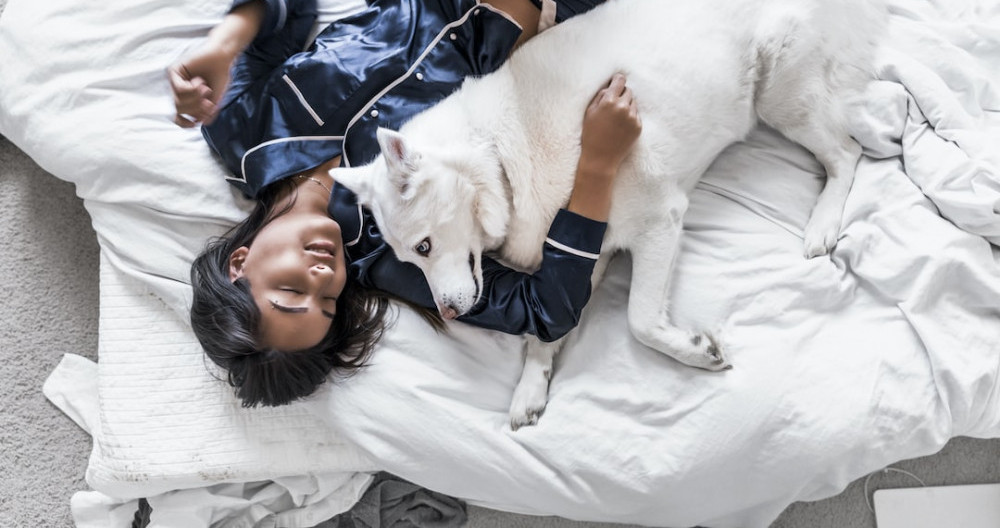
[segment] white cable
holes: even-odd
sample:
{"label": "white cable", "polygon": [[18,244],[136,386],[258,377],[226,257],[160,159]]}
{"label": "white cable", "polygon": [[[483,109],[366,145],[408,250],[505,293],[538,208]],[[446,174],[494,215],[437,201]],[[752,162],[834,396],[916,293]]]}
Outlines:
{"label": "white cable", "polygon": [[870,512],[874,513],[873,507],[868,491],[869,487],[869,483],[872,477],[880,473],[884,475],[892,471],[904,474],[916,480],[922,486],[926,487],[926,484],[918,477],[912,473],[905,470],[892,467],[887,467],[882,470],[870,473],[866,478],[864,482],[864,495],[867,506]]}

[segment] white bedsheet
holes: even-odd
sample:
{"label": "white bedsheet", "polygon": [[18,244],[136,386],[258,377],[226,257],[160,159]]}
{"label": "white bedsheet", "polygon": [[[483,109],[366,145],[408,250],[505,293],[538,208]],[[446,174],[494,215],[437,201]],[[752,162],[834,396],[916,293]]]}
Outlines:
{"label": "white bedsheet", "polygon": [[[325,387],[310,402],[275,410],[241,410],[228,390],[209,375],[185,321],[187,264],[204,241],[240,216],[242,210],[196,131],[176,129],[163,69],[225,12],[227,2],[149,0],[90,4],[11,0],[0,24],[0,131],[55,176],[74,182],[91,215],[102,247],[100,359],[98,381],[100,420],[87,478],[93,489],[121,499],[216,483],[384,469],[425,486],[497,509],[661,526],[767,526],[790,502],[830,497],[859,476],[901,459],[936,453],[952,436],[1000,437],[997,385],[1000,362],[1000,110],[1000,3],[980,1],[893,0],[889,43],[881,57],[882,73],[854,127],[866,151],[847,208],[842,236],[831,258],[802,259],[801,232],[823,177],[811,155],[763,127],[719,158],[693,195],[672,303],[679,324],[719,329],[736,368],[720,375],[686,368],[636,343],[626,331],[627,257],[618,258],[585,312],[583,324],[557,361],[548,408],[538,426],[510,432],[505,414],[520,362],[518,339],[457,325],[449,336],[438,336],[405,310],[366,370],[348,383]],[[355,5],[333,1],[331,10]]]}

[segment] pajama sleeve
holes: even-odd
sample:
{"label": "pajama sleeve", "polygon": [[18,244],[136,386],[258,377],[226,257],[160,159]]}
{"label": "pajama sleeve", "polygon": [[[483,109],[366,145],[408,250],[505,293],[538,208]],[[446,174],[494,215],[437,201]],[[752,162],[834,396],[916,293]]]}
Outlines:
{"label": "pajama sleeve", "polygon": [[560,23],[572,17],[586,12],[600,4],[604,3],[605,0],[531,0],[533,4],[545,13],[549,10],[554,10],[554,23]]}
{"label": "pajama sleeve", "polygon": [[565,335],[577,325],[583,309],[591,296],[591,278],[602,244],[606,223],[592,220],[566,210],[560,210],[550,227],[543,251],[543,259],[540,269],[531,275],[514,271],[491,259],[483,258],[483,295],[473,310],[459,318],[463,321],[512,334],[532,334],[546,342],[557,340]]}
{"label": "pajama sleeve", "polygon": [[[315,17],[317,12],[317,0],[262,0],[265,7],[265,15],[259,32],[257,36],[258,39],[266,39],[283,29],[291,18],[304,13],[308,13]],[[258,0],[234,0],[230,10],[249,3]]]}

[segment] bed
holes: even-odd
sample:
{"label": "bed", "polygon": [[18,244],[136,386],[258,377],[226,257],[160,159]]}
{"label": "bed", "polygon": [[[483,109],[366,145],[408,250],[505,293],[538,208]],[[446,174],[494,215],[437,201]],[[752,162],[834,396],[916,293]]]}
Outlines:
{"label": "bed", "polygon": [[[148,0],[97,2],[9,0],[0,22],[0,131],[47,171],[74,184],[91,217],[101,249],[99,363],[68,355],[46,383],[45,394],[92,434],[95,441],[86,476],[91,489],[72,497],[77,526],[101,526],[129,521],[141,496],[175,526],[230,526],[238,523],[311,526],[354,505],[376,472],[384,470],[431,489],[499,510],[655,526],[767,527],[790,502],[832,497],[858,477],[899,460],[937,453],[952,436],[1000,438],[1000,2],[890,0],[890,31],[879,57],[879,76],[859,107],[851,129],[864,148],[838,245],[829,258],[803,259],[800,236],[824,174],[812,155],[763,126],[722,154],[693,193],[671,302],[678,324],[716,330],[736,368],[719,374],[689,369],[637,343],[627,332],[628,256],[617,256],[557,362],[547,410],[537,426],[511,431],[506,410],[521,367],[519,339],[457,324],[442,336],[403,307],[367,369],[344,383],[328,384],[309,400],[277,409],[243,409],[207,363],[186,322],[188,265],[208,237],[222,232],[248,211],[248,204],[231,189],[197,131],[176,128],[164,70],[225,14],[228,1]],[[361,0],[321,0],[323,22],[361,8]]]}

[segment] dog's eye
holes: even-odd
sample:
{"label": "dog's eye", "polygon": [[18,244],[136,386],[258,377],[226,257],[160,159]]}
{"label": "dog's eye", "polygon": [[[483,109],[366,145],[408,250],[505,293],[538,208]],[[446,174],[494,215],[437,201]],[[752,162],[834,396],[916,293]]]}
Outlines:
{"label": "dog's eye", "polygon": [[414,250],[420,255],[426,257],[430,253],[431,249],[431,242],[429,237],[423,239],[419,244],[414,247]]}

